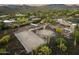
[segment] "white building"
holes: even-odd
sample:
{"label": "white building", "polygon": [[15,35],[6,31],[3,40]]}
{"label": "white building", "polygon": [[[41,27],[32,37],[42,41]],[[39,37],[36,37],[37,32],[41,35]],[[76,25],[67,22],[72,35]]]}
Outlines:
{"label": "white building", "polygon": [[38,24],[31,23],[32,26],[38,26]]}
{"label": "white building", "polygon": [[26,15],[20,14],[15,14],[15,16],[24,16]]}
{"label": "white building", "polygon": [[77,25],[78,24],[72,24],[71,23],[70,28],[74,33],[75,28]]}
{"label": "white building", "polygon": [[5,20],[2,22],[7,23],[11,23],[16,21],[14,20]]}
{"label": "white building", "polygon": [[57,19],[57,23],[58,22],[62,24],[63,22],[63,20],[61,19]]}
{"label": "white building", "polygon": [[6,24],[5,25],[9,26],[16,21],[13,19],[9,19],[11,20],[5,20],[2,22]]}
{"label": "white building", "polygon": [[70,26],[72,23],[70,21],[66,21],[62,19],[58,19],[57,22],[64,25]]}
{"label": "white building", "polygon": [[0,17],[3,17],[1,18],[6,17],[9,15],[3,15],[1,16]]}

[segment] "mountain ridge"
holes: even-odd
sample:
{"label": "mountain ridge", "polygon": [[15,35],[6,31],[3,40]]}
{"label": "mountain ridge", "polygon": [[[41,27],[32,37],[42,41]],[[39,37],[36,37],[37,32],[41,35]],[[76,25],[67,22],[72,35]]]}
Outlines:
{"label": "mountain ridge", "polygon": [[0,5],[0,14],[4,13],[2,14],[6,13],[5,14],[11,13],[15,13],[29,10],[32,10],[36,9],[34,10],[39,9],[44,9],[42,8],[51,9],[79,9],[79,6],[77,5],[73,5],[69,6],[64,4],[52,4],[48,5],[44,5],[40,6],[35,6],[23,5]]}

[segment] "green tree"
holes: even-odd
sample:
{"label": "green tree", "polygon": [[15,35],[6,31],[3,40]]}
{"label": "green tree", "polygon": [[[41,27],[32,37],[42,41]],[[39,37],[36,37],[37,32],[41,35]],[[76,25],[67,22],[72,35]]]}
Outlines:
{"label": "green tree", "polygon": [[4,44],[8,43],[10,39],[10,35],[7,35],[3,36],[0,40],[0,44]]}
{"label": "green tree", "polygon": [[52,53],[52,50],[47,46],[45,45],[38,48],[38,49],[34,51],[36,53],[34,54],[41,55],[48,55]]}
{"label": "green tree", "polygon": [[6,53],[6,48],[0,48],[0,53]]}
{"label": "green tree", "polygon": [[0,22],[0,29],[3,29],[4,27],[4,23],[2,22]]}
{"label": "green tree", "polygon": [[16,22],[15,24],[14,22],[11,26],[12,29],[16,28],[17,26]]}
{"label": "green tree", "polygon": [[17,24],[22,25],[24,25],[28,23],[28,19],[24,17],[21,17],[17,18]]}
{"label": "green tree", "polygon": [[59,33],[63,32],[62,31],[62,29],[60,28],[56,28],[56,32]]}
{"label": "green tree", "polygon": [[55,21],[49,17],[45,17],[47,18],[42,19],[40,23],[49,23],[53,25],[57,24],[56,23],[56,21]]}

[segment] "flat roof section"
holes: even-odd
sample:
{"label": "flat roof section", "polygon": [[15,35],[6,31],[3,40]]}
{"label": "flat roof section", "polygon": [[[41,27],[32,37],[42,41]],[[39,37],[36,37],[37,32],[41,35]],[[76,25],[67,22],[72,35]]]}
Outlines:
{"label": "flat roof section", "polygon": [[45,40],[41,38],[37,35],[31,31],[23,30],[25,31],[17,32],[14,33],[17,38],[24,47],[27,52],[28,53],[32,51],[34,49],[35,49],[41,45],[45,44],[46,43],[47,43]]}

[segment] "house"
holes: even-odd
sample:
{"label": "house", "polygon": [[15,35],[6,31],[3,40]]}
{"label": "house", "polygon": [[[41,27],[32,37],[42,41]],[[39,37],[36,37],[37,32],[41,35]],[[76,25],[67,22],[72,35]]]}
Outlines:
{"label": "house", "polygon": [[69,28],[64,28],[62,34],[63,36],[69,39],[72,37],[73,36],[71,36],[73,32],[70,28],[68,29]]}
{"label": "house", "polygon": [[57,22],[60,24],[62,24],[66,26],[70,26],[71,24],[71,22],[63,20],[64,19],[57,19]]}
{"label": "house", "polygon": [[39,25],[37,24],[31,23],[30,22],[31,26],[33,26],[37,27]]}
{"label": "house", "polygon": [[77,24],[75,23],[69,22],[71,21],[66,21],[62,19],[58,19],[57,22],[59,22],[59,23],[64,25],[65,26],[70,28],[73,33],[74,31],[74,30]]}
{"label": "house", "polygon": [[29,16],[29,20],[34,19],[32,18],[36,18],[36,16],[32,15],[33,16]]}
{"label": "house", "polygon": [[73,23],[70,25],[70,28],[74,33],[75,27],[78,25]]}
{"label": "house", "polygon": [[12,26],[10,25],[16,21],[14,19],[10,19],[8,20],[4,20],[3,23],[8,26]]}
{"label": "house", "polygon": [[20,14],[15,14],[15,16],[24,16],[26,15]]}
{"label": "house", "polygon": [[44,39],[39,37],[39,36],[32,32],[33,31],[27,31],[26,29],[24,30],[19,32],[15,31],[17,32],[14,32],[14,34],[23,46],[27,52],[28,53],[32,52],[32,50],[33,50],[39,47],[39,46],[47,43],[48,42],[44,41]]}
{"label": "house", "polygon": [[63,22],[63,20],[61,19],[57,19],[57,22],[62,24]]}
{"label": "house", "polygon": [[3,15],[1,16],[0,17],[3,18],[9,16],[7,15]]}
{"label": "house", "polygon": [[29,17],[29,20],[32,21],[37,21],[41,19],[42,18],[37,17],[33,15]]}

